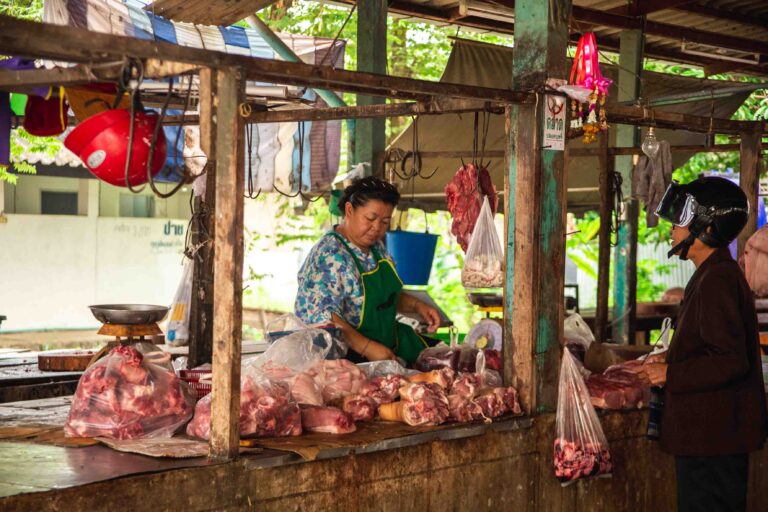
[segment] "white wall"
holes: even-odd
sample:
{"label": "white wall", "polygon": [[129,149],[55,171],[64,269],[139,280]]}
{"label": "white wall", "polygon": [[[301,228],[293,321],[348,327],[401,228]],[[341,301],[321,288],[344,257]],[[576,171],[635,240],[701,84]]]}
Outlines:
{"label": "white wall", "polygon": [[115,218],[98,218],[94,216],[62,216],[6,214],[7,222],[0,225],[0,314],[8,317],[2,326],[3,331],[30,329],[73,328],[94,328],[99,325],[86,306],[91,304],[128,302],[170,304],[182,273],[181,258],[186,230],[186,220]]}

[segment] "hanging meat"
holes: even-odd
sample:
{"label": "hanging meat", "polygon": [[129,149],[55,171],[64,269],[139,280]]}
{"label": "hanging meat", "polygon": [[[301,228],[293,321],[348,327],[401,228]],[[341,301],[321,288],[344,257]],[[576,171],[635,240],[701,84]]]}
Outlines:
{"label": "hanging meat", "polygon": [[191,418],[194,408],[194,395],[183,382],[179,380],[163,353],[150,344],[138,344],[134,346],[119,346],[111,350],[108,355],[87,369],[79,381],[64,429],[66,437],[106,437],[120,439],[171,437],[175,431]]}
{"label": "hanging meat", "polygon": [[487,169],[472,163],[461,166],[445,188],[447,205],[453,219],[451,229],[463,251],[467,251],[470,238],[481,209],[483,197],[487,196],[493,213],[497,212],[498,200],[495,188]]}

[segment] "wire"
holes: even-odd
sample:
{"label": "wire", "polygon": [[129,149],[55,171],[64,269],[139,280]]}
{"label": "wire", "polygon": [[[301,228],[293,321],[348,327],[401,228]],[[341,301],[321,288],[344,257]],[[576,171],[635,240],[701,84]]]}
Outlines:
{"label": "wire", "polygon": [[262,190],[261,187],[255,195],[254,192],[254,184],[252,155],[253,147],[253,129],[254,125],[245,125],[245,131],[246,147],[248,162],[247,187],[247,191],[244,195],[246,198],[255,199],[261,195]]}
{"label": "wire", "polygon": [[[350,20],[357,7],[357,3],[355,3],[350,10],[340,29],[339,29],[330,46],[329,50],[328,50],[319,64],[319,66],[323,66],[325,62],[329,55],[335,51],[336,45],[344,29]],[[330,64],[333,66],[333,63]]]}

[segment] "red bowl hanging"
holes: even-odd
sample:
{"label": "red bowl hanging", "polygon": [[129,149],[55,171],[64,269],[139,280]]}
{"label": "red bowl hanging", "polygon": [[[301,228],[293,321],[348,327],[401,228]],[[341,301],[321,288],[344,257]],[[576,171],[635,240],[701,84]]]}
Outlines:
{"label": "red bowl hanging", "polygon": [[[79,157],[89,170],[98,178],[112,185],[123,187],[127,187],[125,169],[130,129],[130,113],[128,109],[113,109],[104,111],[90,117],[76,126],[64,141],[64,145]],[[136,112],[134,116],[134,129],[128,180],[133,187],[147,182],[147,161],[155,127],[159,120],[158,114],[151,112]],[[151,173],[153,177],[162,169],[166,161],[167,147],[164,133],[162,128],[158,134],[152,159]]]}

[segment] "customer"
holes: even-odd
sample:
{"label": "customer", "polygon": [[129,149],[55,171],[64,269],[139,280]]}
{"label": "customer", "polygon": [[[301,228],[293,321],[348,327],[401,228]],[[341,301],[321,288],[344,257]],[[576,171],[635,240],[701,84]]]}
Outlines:
{"label": "customer", "polygon": [[765,395],[761,372],[757,320],[753,295],[739,267],[729,253],[728,244],[735,239],[746,223],[749,206],[744,193],[730,181],[719,178],[701,178],[687,185],[671,184],[656,211],[657,215],[673,223],[673,247],[669,254],[694,262],[696,270],[686,288],[675,331],[665,362],[648,362],[642,370],[653,385],[665,387],[661,427],[661,449],[675,456],[679,511],[744,511],[746,507],[748,453],[762,449],[768,428]]}

